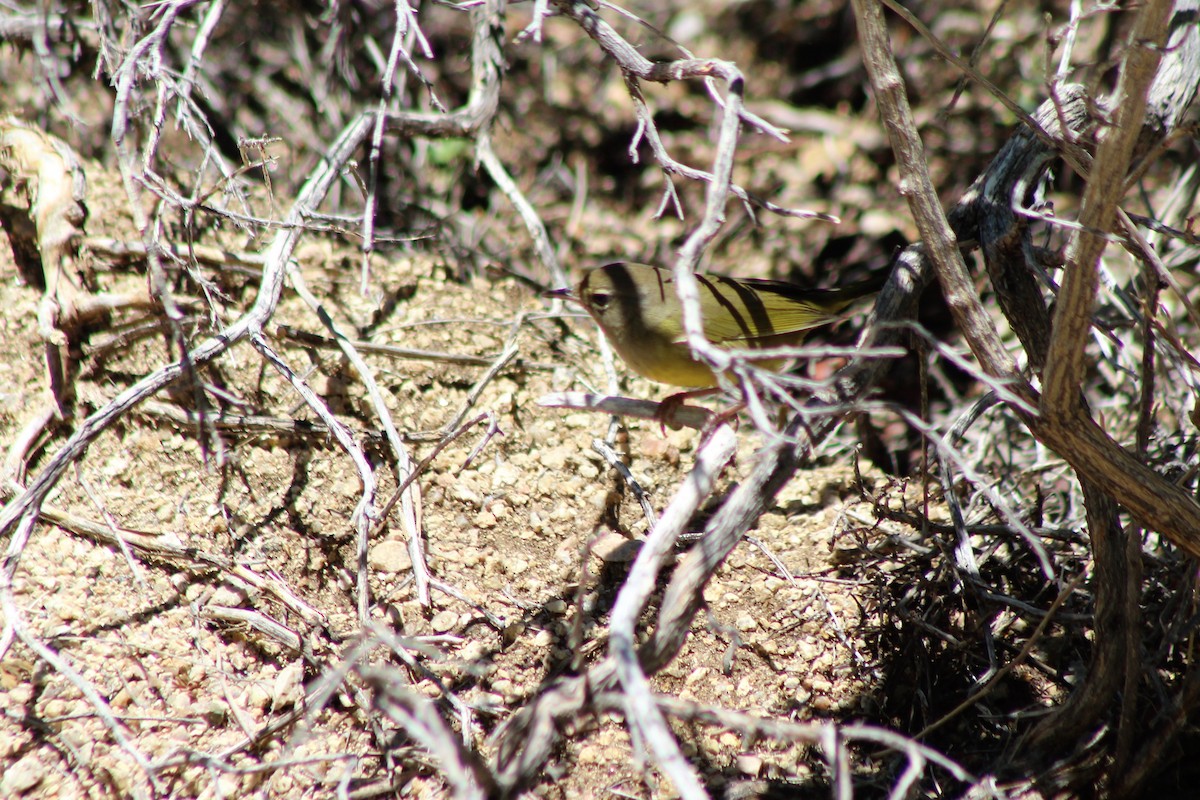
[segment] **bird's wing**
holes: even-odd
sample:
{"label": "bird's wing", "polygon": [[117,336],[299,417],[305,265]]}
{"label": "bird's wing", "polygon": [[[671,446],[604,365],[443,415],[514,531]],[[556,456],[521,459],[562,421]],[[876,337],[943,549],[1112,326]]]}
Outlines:
{"label": "bird's wing", "polygon": [[762,280],[743,281],[706,276],[702,286],[706,332],[711,340],[718,343],[752,345],[759,339],[802,332],[832,321],[854,298],[842,298],[837,291],[805,290],[791,284]]}

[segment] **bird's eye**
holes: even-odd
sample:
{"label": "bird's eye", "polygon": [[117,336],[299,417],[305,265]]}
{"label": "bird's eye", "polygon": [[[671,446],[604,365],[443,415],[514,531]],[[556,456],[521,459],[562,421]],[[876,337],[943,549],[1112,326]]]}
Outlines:
{"label": "bird's eye", "polygon": [[606,310],[611,300],[611,295],[604,292],[592,292],[588,297],[589,305],[597,311],[602,312]]}

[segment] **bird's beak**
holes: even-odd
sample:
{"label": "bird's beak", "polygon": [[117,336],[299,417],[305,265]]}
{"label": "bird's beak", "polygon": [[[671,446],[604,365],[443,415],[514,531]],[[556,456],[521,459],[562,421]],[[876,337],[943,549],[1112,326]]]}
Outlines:
{"label": "bird's beak", "polygon": [[542,292],[540,296],[544,298],[553,299],[561,299],[573,301],[579,301],[574,295],[571,287],[563,287]]}

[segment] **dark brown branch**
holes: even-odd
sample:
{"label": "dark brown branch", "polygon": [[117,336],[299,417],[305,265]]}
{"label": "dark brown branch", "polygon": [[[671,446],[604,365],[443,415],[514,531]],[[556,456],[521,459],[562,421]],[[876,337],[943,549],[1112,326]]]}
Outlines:
{"label": "dark brown branch", "polygon": [[1091,317],[1098,285],[1098,260],[1108,241],[1095,231],[1113,231],[1120,193],[1114,189],[1123,185],[1146,118],[1147,94],[1158,69],[1173,4],[1170,0],[1149,0],[1139,11],[1113,103],[1116,113],[1112,125],[1101,131],[1095,160],[1085,189],[1079,222],[1085,228],[1076,232],[1068,247],[1064,280],[1059,296],[1047,359],[1042,412],[1056,420],[1079,411],[1080,390],[1083,380],[1085,347],[1090,338]]}

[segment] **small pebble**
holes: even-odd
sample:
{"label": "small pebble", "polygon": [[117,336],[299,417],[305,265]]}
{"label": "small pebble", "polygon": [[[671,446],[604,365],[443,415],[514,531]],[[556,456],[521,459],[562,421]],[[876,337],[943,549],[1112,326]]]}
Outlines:
{"label": "small pebble", "polygon": [[408,571],[411,567],[411,562],[406,543],[398,540],[385,540],[371,547],[368,556],[369,567],[387,574],[395,574]]}
{"label": "small pebble", "polygon": [[430,625],[433,630],[438,633],[445,633],[454,629],[458,622],[458,615],[454,612],[449,610],[445,610],[435,615],[430,621]]}

